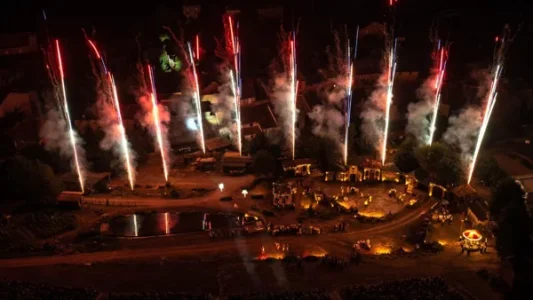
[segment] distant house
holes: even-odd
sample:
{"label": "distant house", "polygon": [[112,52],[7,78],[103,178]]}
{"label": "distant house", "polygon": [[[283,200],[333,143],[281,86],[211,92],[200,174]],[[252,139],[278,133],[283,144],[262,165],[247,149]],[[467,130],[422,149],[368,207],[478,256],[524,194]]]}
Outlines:
{"label": "distant house", "polygon": [[[91,172],[84,172],[84,186],[87,193],[107,190],[110,179],[110,174],[112,173],[106,172],[97,173]],[[60,178],[62,181],[66,191],[76,192],[80,191],[79,179],[77,174],[73,172],[64,173]]]}
{"label": "distant house", "polygon": [[288,173],[295,176],[303,176],[310,175],[311,173],[311,166],[315,163],[314,160],[306,158],[299,158],[301,159],[297,159],[291,160],[293,159],[284,160],[282,163],[283,170],[287,173]]}
{"label": "distant house", "polygon": [[214,138],[206,139],[205,142],[206,151],[212,152],[213,151],[219,151],[230,148],[233,144],[228,140],[221,137],[216,137]]}
{"label": "distant house", "polygon": [[61,192],[57,199],[58,204],[63,205],[73,206],[80,207],[82,203],[83,198],[83,194],[82,192],[72,191],[65,191]]}
{"label": "distant house", "polygon": [[239,155],[239,152],[227,151],[224,155],[222,159],[222,165],[223,173],[232,174],[241,174],[246,172],[252,164],[252,160],[251,156],[243,156]]}

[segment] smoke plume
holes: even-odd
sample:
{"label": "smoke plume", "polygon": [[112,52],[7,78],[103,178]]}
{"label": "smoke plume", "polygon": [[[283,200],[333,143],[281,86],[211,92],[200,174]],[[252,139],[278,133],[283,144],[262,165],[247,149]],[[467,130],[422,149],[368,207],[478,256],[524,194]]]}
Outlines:
{"label": "smoke plume", "polygon": [[[126,173],[128,161],[123,150],[122,139],[122,130],[126,130],[121,125],[119,121],[117,111],[113,102],[113,96],[111,83],[105,75],[100,73],[97,69],[93,62],[93,73],[96,79],[96,106],[98,117],[98,123],[105,133],[104,137],[100,142],[100,148],[104,150],[111,150],[118,161],[113,162],[113,167],[119,167]],[[135,152],[132,149],[130,143],[126,141],[130,160],[133,182],[135,182],[136,156]]]}
{"label": "smoke plume", "polygon": [[378,152],[381,148],[383,143],[383,133],[385,125],[385,115],[387,91],[388,87],[387,88],[388,71],[386,67],[385,67],[376,84],[376,88],[372,93],[369,99],[363,104],[363,108],[361,114],[362,121],[361,128],[363,137],[366,143],[373,146]]}
{"label": "smoke plume", "polygon": [[471,77],[479,83],[476,97],[483,99],[481,107],[479,106],[470,106],[464,109],[457,115],[449,117],[449,125],[443,137],[445,141],[461,150],[461,155],[464,163],[466,164],[470,163],[476,144],[478,136],[483,120],[483,109],[486,105],[487,92],[491,83],[490,73],[486,70],[477,70],[471,73]]}
{"label": "smoke plume", "polygon": [[338,85],[334,85],[333,90],[329,91],[323,88],[319,88],[319,97],[327,99],[323,105],[318,105],[314,106],[312,111],[309,114],[310,119],[313,120],[313,126],[312,131],[314,135],[327,138],[334,142],[337,152],[342,153],[344,142],[343,130],[345,125],[345,117],[343,111],[342,113],[343,101],[346,96],[346,91],[343,86]]}
{"label": "smoke plume", "polygon": [[[58,151],[61,156],[69,160],[71,168],[76,173],[76,166],[74,158],[74,153],[69,134],[69,127],[61,112],[55,109],[49,109],[46,116],[46,120],[40,131],[40,137],[44,142],[45,149],[49,151]],[[81,173],[85,173],[87,164],[85,156],[85,152],[82,146],[83,142],[75,130],[73,133],[74,136],[79,165]]]}
{"label": "smoke plume", "polygon": [[421,100],[413,104],[409,102],[407,116],[408,122],[406,127],[406,131],[412,134],[416,137],[419,144],[422,145],[427,144],[430,136],[431,119],[434,107],[435,99],[435,81],[437,80],[438,70],[433,70],[432,74],[417,91],[417,98]]}
{"label": "smoke plume", "polygon": [[[149,90],[145,82],[145,78],[148,78],[145,73],[142,64],[138,64],[137,68],[139,76],[139,89],[137,93],[137,100],[141,108],[141,110],[137,118],[142,126],[148,130],[153,138],[155,148],[163,152],[161,155],[165,157],[166,169],[169,169],[171,164],[169,155],[170,153],[170,149],[168,136],[170,120],[170,114],[166,106],[156,102],[156,107],[159,119],[159,124],[157,124],[154,115],[154,108]],[[157,127],[158,125],[161,133],[162,149],[160,149],[159,141],[158,140]],[[151,92],[155,93],[157,92],[153,91]],[[155,94],[154,97],[158,97]]]}

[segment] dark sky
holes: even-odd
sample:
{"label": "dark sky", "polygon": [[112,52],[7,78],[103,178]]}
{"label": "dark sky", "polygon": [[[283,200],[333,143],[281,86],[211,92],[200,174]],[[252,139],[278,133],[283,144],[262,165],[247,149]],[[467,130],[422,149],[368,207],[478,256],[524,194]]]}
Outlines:
{"label": "dark sky", "polygon": [[[243,48],[243,76],[252,76],[265,73],[265,68],[276,52],[276,38],[280,24],[279,20],[259,22],[253,8],[283,3],[285,8],[283,24],[289,30],[293,21],[300,19],[299,48],[299,67],[302,72],[313,72],[315,67],[309,63],[315,54],[323,55],[326,46],[332,44],[331,28],[339,30],[347,26],[349,33],[353,35],[357,25],[364,26],[373,21],[383,22],[390,19],[388,0],[344,1],[334,0],[244,1],[185,1],[189,3],[204,3],[201,18],[193,22],[184,20],[181,10],[183,1],[169,1],[163,5],[148,1],[120,4],[113,1],[101,2],[69,1],[64,4],[52,4],[42,7],[35,4],[15,1],[2,5],[0,20],[0,32],[38,31],[44,33],[43,8],[46,12],[50,35],[63,40],[68,70],[80,84],[77,93],[82,97],[91,87],[92,83],[85,79],[90,76],[86,49],[81,29],[96,30],[96,38],[107,57],[108,64],[116,74],[117,80],[126,80],[134,70],[133,66],[138,57],[135,37],[140,34],[143,51],[160,51],[161,46],[157,40],[164,24],[176,27],[180,23],[188,37],[200,32],[202,46],[206,48],[206,62],[199,67],[206,74],[214,74],[214,38],[222,35],[222,17],[225,7],[239,7],[242,11],[239,21]],[[431,44],[428,40],[430,24],[438,22],[440,35],[452,42],[451,54],[448,68],[451,79],[469,72],[472,64],[476,66],[490,67],[495,37],[507,22],[515,29],[523,22],[521,30],[509,53],[505,76],[509,78],[522,77],[533,83],[531,52],[533,53],[533,31],[531,10],[517,5],[512,1],[467,1],[399,0],[397,4],[396,21],[396,33],[406,39],[399,51],[399,70],[415,70],[425,72],[430,61]],[[160,83],[176,81],[173,77],[167,78],[159,74],[160,91],[169,91],[174,88]],[[155,65],[158,56],[153,55],[149,57]],[[475,6],[474,2],[483,3]]]}

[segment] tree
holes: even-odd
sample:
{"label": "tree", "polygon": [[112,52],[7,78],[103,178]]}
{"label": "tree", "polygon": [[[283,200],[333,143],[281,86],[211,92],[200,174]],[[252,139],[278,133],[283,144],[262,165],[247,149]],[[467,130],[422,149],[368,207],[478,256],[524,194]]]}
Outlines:
{"label": "tree", "polygon": [[519,298],[518,295],[523,295],[523,291],[528,289],[530,284],[529,271],[527,267],[527,259],[533,251],[533,243],[531,239],[533,232],[532,220],[528,213],[524,197],[524,193],[518,183],[511,179],[507,179],[499,184],[493,196],[490,209],[497,224],[495,231],[496,243],[496,249],[499,255],[503,259],[512,258],[511,263],[514,272],[512,298]]}
{"label": "tree", "polygon": [[253,166],[254,172],[258,175],[270,175],[276,172],[276,160],[275,158],[269,151],[265,150],[259,150],[253,157]]}
{"label": "tree", "polygon": [[414,152],[417,146],[417,141],[416,137],[412,134],[408,134],[404,140],[399,146],[398,148],[398,152]]}
{"label": "tree", "polygon": [[491,158],[484,158],[479,161],[477,165],[476,172],[477,177],[483,181],[485,185],[490,187],[494,189],[499,183],[503,181],[508,177],[506,173],[500,168],[498,164],[494,158],[490,157]]}
{"label": "tree", "polygon": [[418,162],[413,152],[401,151],[396,154],[394,158],[395,164],[400,170],[401,171],[405,173],[408,173],[414,170],[418,167]]}
{"label": "tree", "polygon": [[463,177],[464,174],[460,157],[458,153],[454,151],[446,145],[441,143],[435,143],[430,146],[423,146],[415,150],[415,156],[420,166],[429,173],[430,176],[436,178],[439,183],[447,186],[458,184]]}
{"label": "tree", "polygon": [[517,201],[524,202],[524,192],[520,186],[515,180],[511,178],[507,178],[498,184],[493,193],[490,205],[490,212],[493,217],[497,220],[504,211],[512,202]]}
{"label": "tree", "polygon": [[22,200],[30,203],[41,202],[48,203],[56,199],[62,189],[62,183],[59,178],[55,176],[50,166],[44,164],[38,161],[29,159],[22,156],[17,156],[5,161],[0,167],[0,185],[4,199],[14,201]]}

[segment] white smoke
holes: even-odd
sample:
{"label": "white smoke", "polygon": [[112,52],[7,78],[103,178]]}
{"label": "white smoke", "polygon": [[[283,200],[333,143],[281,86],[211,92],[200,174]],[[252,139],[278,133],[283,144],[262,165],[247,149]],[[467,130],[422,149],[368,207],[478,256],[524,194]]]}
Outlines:
{"label": "white smoke", "polygon": [[[284,74],[274,76],[274,83],[272,92],[271,96],[274,106],[276,114],[280,119],[283,131],[285,137],[286,145],[288,149],[292,149],[292,130],[293,126],[292,119],[293,118],[291,109],[290,109],[293,105],[292,103],[293,99],[292,97],[291,86],[287,78]],[[297,127],[295,127],[294,137],[296,141],[299,135],[299,131]],[[299,110],[295,107],[296,120],[298,118]]]}
{"label": "white smoke", "polygon": [[318,105],[314,106],[312,111],[309,114],[310,119],[313,120],[313,127],[312,131],[314,135],[327,138],[334,142],[339,154],[342,153],[344,142],[344,135],[345,117],[342,111],[342,103],[346,96],[346,91],[344,86],[336,85],[332,92],[325,91],[321,91],[322,97],[328,99],[324,105]]}
{"label": "white smoke", "polygon": [[[47,114],[47,118],[40,131],[40,136],[44,143],[45,149],[49,151],[59,151],[59,154],[70,161],[71,170],[76,173],[77,168],[75,162],[73,149],[69,133],[69,127],[67,122],[59,111],[55,109],[50,109]],[[82,146],[83,142],[75,130],[73,130],[74,137],[80,170],[82,174],[86,172],[86,168],[87,164],[85,156],[85,152]]]}
{"label": "white smoke", "polygon": [[449,117],[449,125],[443,137],[446,142],[460,149],[463,162],[467,163],[471,161],[473,153],[475,149],[477,138],[482,122],[482,114],[479,108],[473,107],[468,107],[462,111],[459,115]]}
{"label": "white smoke", "polygon": [[477,141],[479,133],[483,120],[483,111],[482,107],[486,106],[488,88],[491,84],[490,75],[485,69],[472,72],[471,77],[479,82],[479,84],[476,96],[483,99],[481,107],[477,106],[471,106],[464,109],[458,115],[449,117],[449,125],[443,137],[445,141],[461,150],[461,155],[464,163],[468,164],[471,162]]}
{"label": "white smoke", "polygon": [[[100,80],[97,86],[97,99],[96,106],[99,118],[98,123],[105,133],[104,137],[100,142],[100,148],[104,150],[112,150],[113,154],[119,159],[119,166],[125,173],[126,171],[127,160],[123,150],[122,139],[122,131],[126,128],[121,128],[116,109],[113,103],[111,87],[105,84],[105,78]],[[136,166],[135,159],[136,155],[132,149],[130,143],[126,140],[131,167],[133,182],[135,182],[135,172]],[[113,167],[117,167],[117,163],[113,163]]]}
{"label": "white smoke", "polygon": [[[159,150],[160,150],[159,142],[157,136],[157,132],[153,109],[152,101],[148,95],[144,94],[138,98],[138,102],[141,108],[141,112],[138,119],[143,127],[148,129],[154,140],[154,147]],[[171,162],[170,161],[170,148],[168,136],[170,120],[170,114],[166,106],[165,106],[160,103],[158,103],[156,107],[158,113],[159,119],[159,125],[161,134],[162,144],[162,148],[163,154],[166,160],[166,165],[167,169],[170,169]]]}
{"label": "white smoke", "polygon": [[239,147],[238,132],[237,113],[235,110],[235,98],[232,90],[229,69],[227,67],[222,67],[221,74],[223,74],[222,82],[225,82],[218,87],[218,92],[216,95],[217,100],[213,103],[211,108],[217,117],[219,134],[223,136],[229,136],[237,149]]}
{"label": "white smoke", "polygon": [[387,87],[388,79],[388,71],[386,67],[376,83],[376,88],[372,93],[370,97],[363,105],[363,109],[361,113],[362,122],[361,127],[362,133],[366,143],[374,146],[375,149],[379,151],[381,149],[383,142],[383,133],[385,125],[385,117],[386,101],[388,86]]}
{"label": "white smoke", "polygon": [[423,145],[428,143],[430,136],[430,129],[431,125],[435,100],[435,83],[438,74],[435,70],[433,73],[423,84],[417,91],[417,97],[420,101],[413,103],[409,103],[407,116],[408,122],[406,127],[406,131],[412,134],[416,137],[419,144]]}

